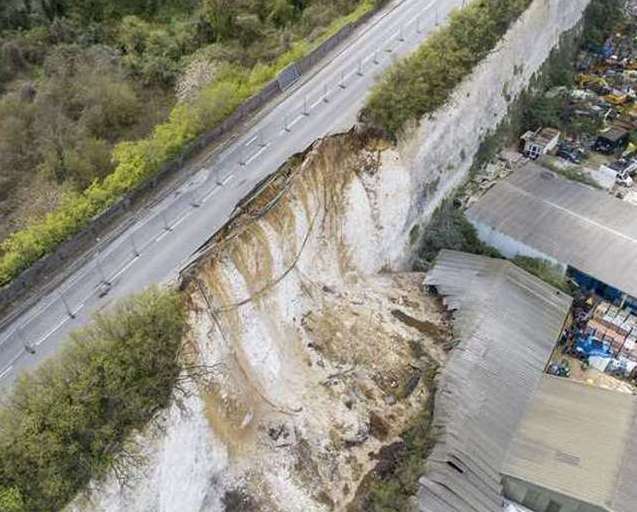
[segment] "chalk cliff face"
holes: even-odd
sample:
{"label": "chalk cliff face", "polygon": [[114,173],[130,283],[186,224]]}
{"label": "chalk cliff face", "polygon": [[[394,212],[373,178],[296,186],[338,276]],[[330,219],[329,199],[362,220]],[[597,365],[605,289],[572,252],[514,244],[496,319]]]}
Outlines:
{"label": "chalk cliff face", "polygon": [[191,330],[185,360],[197,376],[187,383],[189,395],[165,413],[158,426],[139,438],[148,462],[132,474],[131,488],[120,490],[114,480],[86,499],[78,500],[77,510],[254,510],[316,511],[340,509],[352,498],[361,479],[376,462],[369,456],[394,440],[421,407],[429,394],[424,377],[432,362],[443,363],[447,329],[443,311],[436,300],[422,291],[422,274],[390,272],[392,257],[404,243],[400,235],[409,204],[407,192],[409,177],[397,154],[374,141],[352,133],[320,141],[304,156],[282,170],[232,224],[214,238],[204,256],[184,273],[183,288],[189,304]]}
{"label": "chalk cliff face", "polygon": [[509,106],[528,86],[531,80],[560,41],[561,36],[577,26],[590,0],[535,0],[522,16],[511,28],[497,47],[456,90],[447,106],[427,117],[401,142],[400,152],[406,165],[410,168],[412,192],[411,196],[412,205],[405,226],[407,230],[426,221],[444,198],[460,185],[467,176],[481,143],[487,134],[506,118]]}
{"label": "chalk cliff face", "polygon": [[125,488],[112,477],[68,507],[74,511],[323,511],[344,509],[364,475],[374,464],[373,454],[397,437],[422,406],[430,393],[422,376],[433,361],[444,364],[448,330],[440,305],[422,289],[422,275],[405,271],[415,224],[423,224],[437,206],[465,177],[484,134],[505,116],[509,100],[523,90],[558,41],[560,34],[576,24],[589,0],[536,0],[489,59],[458,89],[449,105],[414,129],[396,148],[369,136],[350,133],[323,139],[283,167],[232,223],[212,240],[202,257],[184,273],[182,286],[190,308],[190,330],[185,359],[195,377],[185,380],[173,406],[134,441],[144,459],[132,469]]}

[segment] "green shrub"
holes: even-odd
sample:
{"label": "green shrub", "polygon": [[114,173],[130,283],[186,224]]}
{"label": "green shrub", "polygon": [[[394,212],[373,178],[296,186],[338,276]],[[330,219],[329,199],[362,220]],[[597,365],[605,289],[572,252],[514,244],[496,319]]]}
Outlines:
{"label": "green shrub", "polygon": [[452,200],[445,200],[436,210],[428,224],[424,227],[423,232],[418,242],[417,259],[425,263],[431,263],[441,249],[448,249],[495,257],[503,257],[497,250],[483,243],[478,237],[475,229],[465,216],[463,211],[455,207]]}
{"label": "green shrub", "polygon": [[[375,5],[369,0],[362,0],[357,8],[349,14],[333,21],[311,45],[302,40],[297,42],[270,64],[257,64],[250,70],[236,65],[226,64],[220,67],[214,82],[204,88],[196,101],[175,106],[167,121],[156,126],[150,137],[134,142],[123,142],[116,145],[112,154],[116,167],[104,180],[94,182],[81,193],[75,192],[66,195],[61,205],[42,220],[12,234],[0,244],[0,286],[5,285],[40,258],[49,253],[88,224],[92,218],[158,171],[161,166],[177,155],[200,134],[218,124],[289,64],[301,58],[347,23],[353,21],[372,9]],[[152,38],[148,34],[148,24],[137,18],[126,18],[124,43],[132,55],[146,48]],[[89,140],[82,142],[89,151],[68,153],[76,164],[79,176],[89,175],[102,160],[101,148],[97,142]],[[127,105],[128,96],[125,90],[113,95],[120,104]],[[158,35],[156,40],[165,41],[165,37]]]}
{"label": "green shrub", "polygon": [[8,488],[0,487],[0,510],[4,512],[24,512],[25,509],[21,494],[16,488]]}
{"label": "green shrub", "polygon": [[99,478],[115,467],[121,470],[119,453],[132,430],[141,428],[160,410],[170,403],[173,387],[180,372],[178,356],[185,327],[185,313],[177,293],[152,289],[120,303],[112,312],[97,315],[91,325],[74,333],[62,352],[31,374],[22,376],[0,413],[0,510],[8,510],[1,505],[12,502],[15,510],[42,511],[60,510],[92,478]]}
{"label": "green shrub", "polygon": [[542,280],[548,284],[563,291],[568,294],[572,293],[567,278],[558,266],[545,259],[534,258],[523,256],[516,256],[511,261],[516,265]]}
{"label": "green shrub", "polygon": [[474,0],[466,8],[452,12],[448,25],[438,30],[412,55],[394,65],[374,88],[362,115],[365,120],[395,136],[409,120],[416,121],[440,107],[447,101],[454,89],[495,46],[511,24],[528,6],[531,0]]}

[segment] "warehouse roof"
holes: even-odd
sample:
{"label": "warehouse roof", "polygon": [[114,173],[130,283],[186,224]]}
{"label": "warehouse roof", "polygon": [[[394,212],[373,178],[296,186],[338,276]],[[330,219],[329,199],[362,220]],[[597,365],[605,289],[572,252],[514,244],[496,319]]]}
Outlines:
{"label": "warehouse roof", "polygon": [[473,222],[490,228],[553,258],[562,263],[567,264],[637,298],[637,207],[610,196],[583,184],[565,179],[533,163],[529,163],[495,186],[467,210],[467,217]]}
{"label": "warehouse roof", "polygon": [[603,389],[557,377],[545,375],[542,380],[512,442],[503,473],[613,512],[634,512],[637,501],[637,488],[634,484],[637,474],[636,450],[637,446],[637,402],[633,395]]}
{"label": "warehouse roof", "polygon": [[500,474],[509,444],[539,382],[570,307],[570,298],[507,261],[450,251],[441,251],[426,280],[426,284],[435,286],[449,308],[454,311],[454,332],[458,343],[441,374],[436,395],[433,427],[437,434],[435,446],[427,462],[427,472],[420,481],[419,502],[421,512],[501,512],[503,505]]}

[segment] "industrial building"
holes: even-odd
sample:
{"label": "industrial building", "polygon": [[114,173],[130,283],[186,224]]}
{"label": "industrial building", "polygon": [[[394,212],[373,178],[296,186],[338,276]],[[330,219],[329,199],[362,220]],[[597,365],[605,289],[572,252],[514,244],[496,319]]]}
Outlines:
{"label": "industrial building", "polygon": [[507,459],[502,469],[504,495],[534,511],[549,512],[614,512],[635,510],[637,503],[637,491],[634,478],[637,472],[637,399],[633,395],[604,389],[558,377],[544,375],[528,409],[517,429],[509,448]]}
{"label": "industrial building", "polygon": [[520,255],[546,259],[561,267],[582,287],[616,303],[626,304],[637,311],[637,212],[637,207],[584,184],[563,178],[533,162],[529,163],[492,188],[466,211],[467,218],[474,225],[481,240],[494,247],[508,258]]}
{"label": "industrial building", "polygon": [[424,281],[439,294],[452,314],[457,345],[441,373],[437,388],[432,429],[436,432],[436,443],[427,461],[427,471],[420,481],[418,500],[420,512],[615,512],[634,512],[637,499],[637,436],[637,401],[632,395],[603,390],[543,373],[569,315],[571,298],[522,270],[509,261],[443,250]]}

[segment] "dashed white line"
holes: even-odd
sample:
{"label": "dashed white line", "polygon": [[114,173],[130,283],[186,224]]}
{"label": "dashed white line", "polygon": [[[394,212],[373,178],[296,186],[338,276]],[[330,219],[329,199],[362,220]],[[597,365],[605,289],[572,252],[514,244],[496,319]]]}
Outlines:
{"label": "dashed white line", "polygon": [[220,187],[215,187],[207,194],[206,195],[202,200],[203,203],[207,202],[214,194],[220,190]]}
{"label": "dashed white line", "polygon": [[[389,38],[389,44],[393,45],[398,38],[399,43],[408,37],[404,29],[416,24],[420,30],[422,15],[417,18],[413,18]],[[28,316],[30,321],[39,316],[56,303],[55,299],[48,302],[45,300],[35,312]],[[88,264],[84,270],[79,272],[67,282],[65,289],[70,289],[88,274]],[[60,322],[38,341],[37,345],[42,343],[70,319],[65,317]],[[132,232],[136,232],[147,225],[153,217],[149,215],[129,228]],[[118,277],[128,270],[140,256],[137,256],[114,275],[113,279]],[[115,241],[109,245],[109,254],[120,247],[126,241],[122,238],[119,243]],[[0,379],[13,369],[13,363],[24,351],[11,361],[11,366],[0,372]],[[265,150],[267,144],[245,162],[250,164]],[[260,139],[262,134],[258,133],[243,145],[250,146]],[[219,191],[220,187],[215,187],[201,201],[205,202]],[[358,70],[354,70],[349,73],[343,74],[341,78],[343,82],[349,80]],[[327,96],[323,95],[309,108],[312,110],[322,103]],[[170,232],[166,230],[157,238],[150,241],[148,245],[159,241]],[[305,117],[301,114],[287,126],[291,127]],[[235,175],[228,175],[221,185],[225,185],[233,179]],[[373,59],[371,54],[359,61],[364,64]],[[428,11],[436,2],[432,0],[422,11]],[[0,342],[0,346],[12,336],[8,333]],[[79,312],[84,306],[84,301],[76,308],[75,313]],[[182,223],[188,215],[185,215],[175,225]],[[85,300],[89,298],[93,292],[91,292]]]}
{"label": "dashed white line", "polygon": [[192,214],[192,211],[188,211],[177,221],[176,221],[172,227],[173,229],[179,225],[185,220]]}
{"label": "dashed white line", "polygon": [[[129,261],[126,265],[111,277],[112,280],[116,279],[129,269],[141,256],[135,256],[134,258]],[[167,231],[164,233],[168,233]]]}
{"label": "dashed white line", "polygon": [[267,143],[266,145],[262,147],[253,155],[248,159],[247,159],[245,163],[248,165],[253,161],[260,156],[261,153],[267,149]]}
{"label": "dashed white line", "polygon": [[69,319],[69,317],[65,317],[55,326],[42,337],[35,343],[35,346],[39,346],[45,341],[54,333],[62,327]]}
{"label": "dashed white line", "polygon": [[13,365],[9,365],[4,371],[0,372],[0,380],[1,380],[10,373],[13,369]]}

